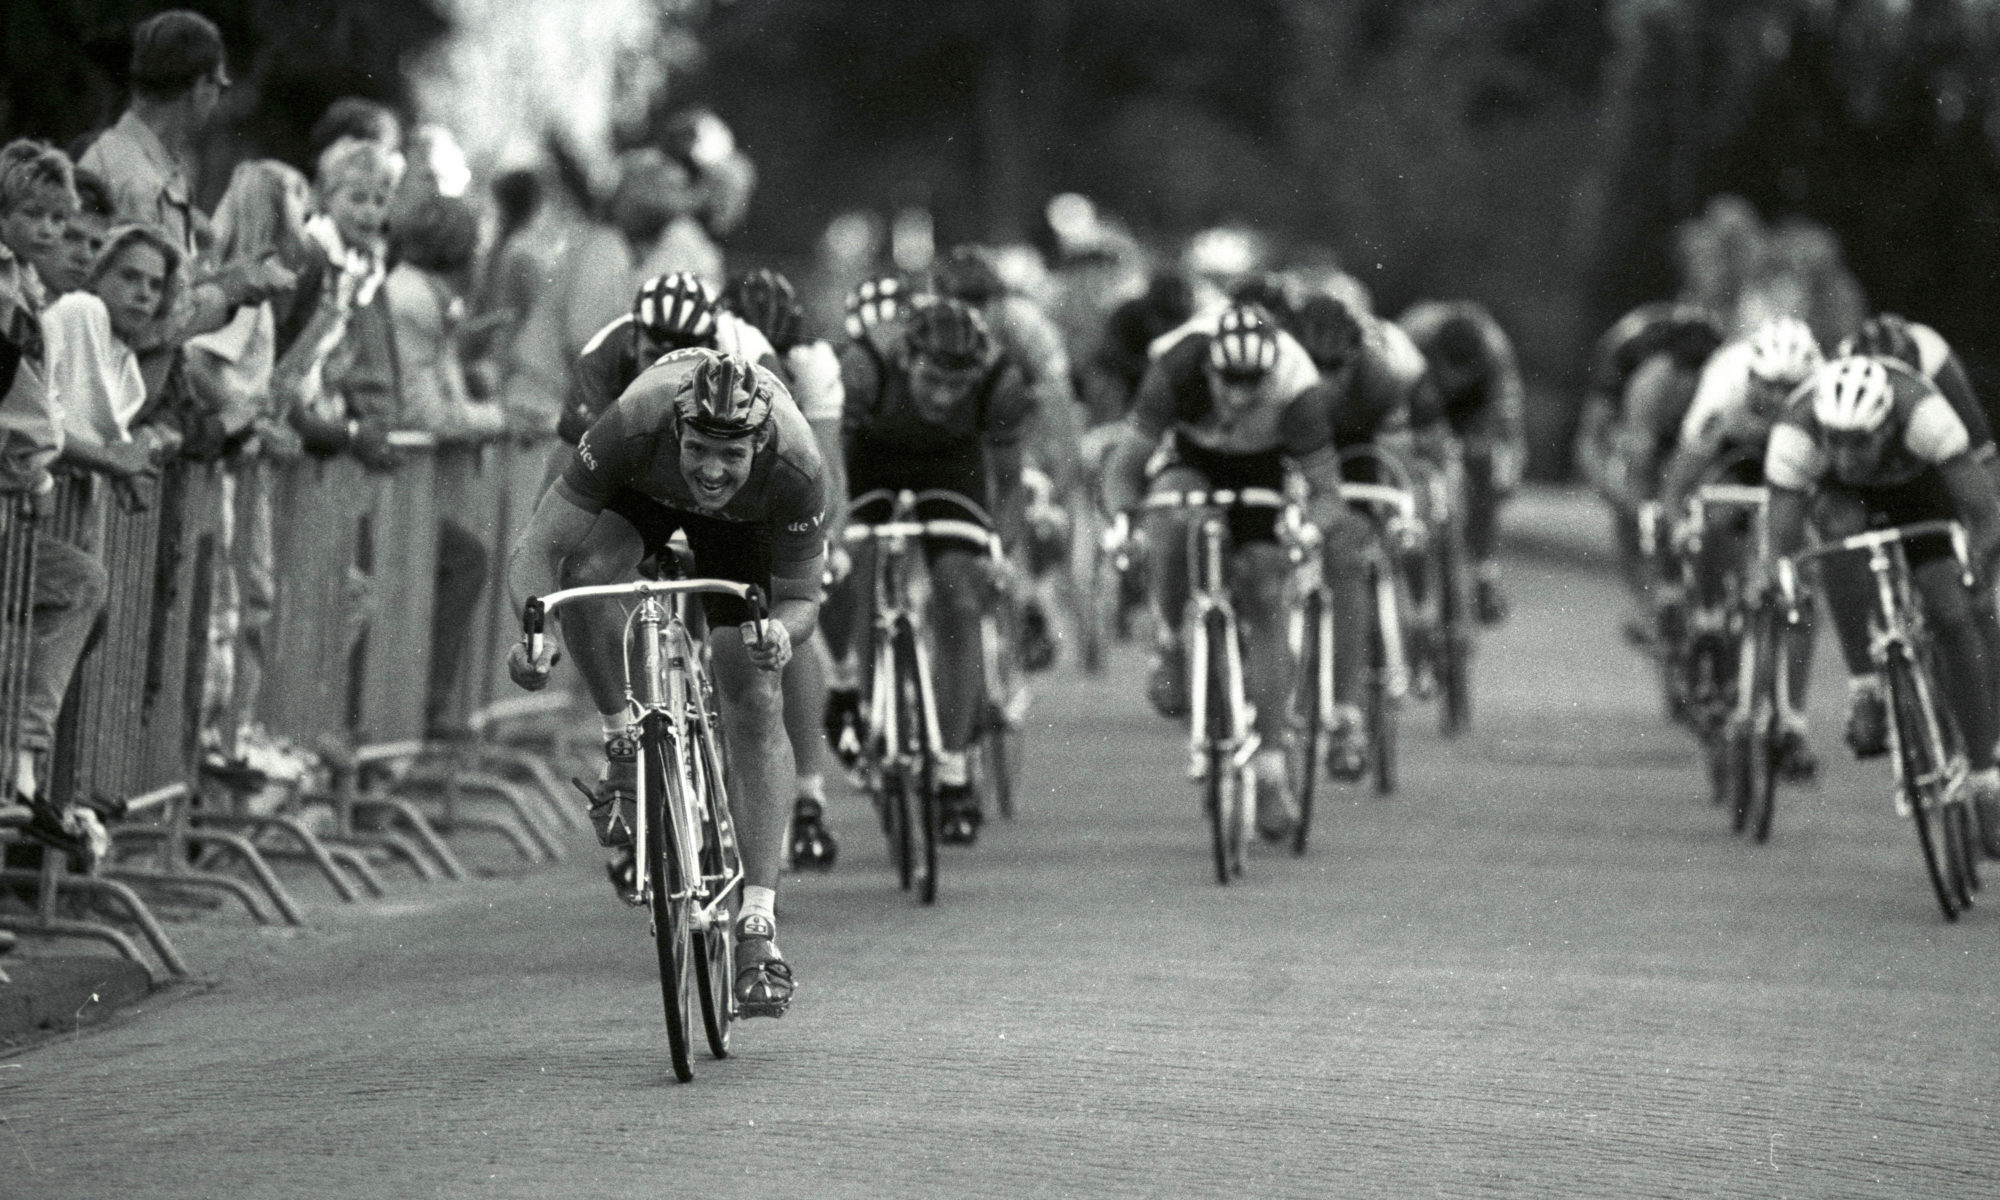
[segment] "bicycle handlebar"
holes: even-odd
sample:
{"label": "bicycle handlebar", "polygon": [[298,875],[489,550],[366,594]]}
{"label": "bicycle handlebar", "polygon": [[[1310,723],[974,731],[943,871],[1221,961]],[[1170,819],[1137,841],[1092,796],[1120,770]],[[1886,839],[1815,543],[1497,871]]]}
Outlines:
{"label": "bicycle handlebar", "polygon": [[1291,503],[1281,492],[1269,488],[1251,487],[1240,489],[1221,489],[1210,491],[1165,492],[1148,495],[1142,502],[1143,507],[1149,509],[1176,508],[1236,508],[1281,510]]}
{"label": "bicycle handlebar", "polygon": [[[908,537],[923,537],[960,542],[997,560],[1004,556],[1000,536],[991,527],[991,520],[984,508],[961,494],[947,489],[895,490],[883,488],[869,491],[849,502],[850,519],[843,531],[843,542],[854,544]],[[918,505],[926,501],[938,501],[957,507],[969,515],[965,518],[918,518],[910,515]],[[865,506],[887,500],[892,506],[892,518],[886,521],[872,522],[858,520],[851,515]]]}
{"label": "bicycle handlebar", "polygon": [[1418,513],[1417,498],[1408,490],[1394,485],[1361,483],[1341,483],[1339,487],[1341,499],[1349,503],[1361,504],[1374,509],[1392,512],[1405,521],[1416,521]]}
{"label": "bicycle handlebar", "polygon": [[1974,582],[1964,527],[1956,520],[1934,519],[1883,529],[1865,531],[1779,558],[1776,564],[1776,578],[1780,593],[1789,608],[1796,609],[1799,568],[1804,562],[1842,552],[1875,551],[1919,537],[1943,535],[1950,537],[1954,556],[1961,566],[1967,587]]}
{"label": "bicycle handlebar", "polygon": [[643,579],[619,584],[584,586],[560,590],[527,600],[523,614],[523,634],[532,657],[539,658],[545,633],[546,617],[562,605],[578,600],[600,598],[641,599],[675,595],[715,594],[732,596],[744,601],[750,608],[760,642],[764,636],[763,623],[769,618],[765,592],[758,585],[715,579],[653,580]]}

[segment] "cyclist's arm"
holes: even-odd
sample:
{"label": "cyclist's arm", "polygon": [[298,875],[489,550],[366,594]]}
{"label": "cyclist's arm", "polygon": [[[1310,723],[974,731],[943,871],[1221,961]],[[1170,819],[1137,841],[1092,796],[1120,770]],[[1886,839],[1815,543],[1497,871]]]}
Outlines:
{"label": "cyclist's arm", "polygon": [[1987,469],[1969,453],[1962,453],[1939,465],[1938,470],[1965,526],[1973,564],[1983,585],[1990,586],[1994,578],[1995,559],[2000,556],[2000,493]]}
{"label": "cyclist's arm", "polygon": [[1804,546],[1811,495],[1803,489],[1773,486],[1768,488],[1766,558],[1773,559],[1794,555]]}
{"label": "cyclist's arm", "polygon": [[1679,510],[1704,469],[1719,456],[1722,448],[1722,439],[1718,430],[1676,447],[1663,469],[1658,496],[1664,508],[1670,512]]}
{"label": "cyclist's arm", "polygon": [[1148,367],[1139,384],[1131,410],[1119,424],[1102,469],[1102,497],[1106,512],[1115,516],[1137,509],[1144,492],[1146,463],[1165,431],[1173,425],[1175,406],[1173,392],[1173,360],[1156,360]]}
{"label": "cyclist's arm", "polygon": [[509,567],[509,588],[515,611],[519,612],[529,599],[559,590],[562,562],[581,544],[596,521],[599,510],[595,503],[577,494],[565,481],[559,480],[543,495],[532,517],[513,547]]}

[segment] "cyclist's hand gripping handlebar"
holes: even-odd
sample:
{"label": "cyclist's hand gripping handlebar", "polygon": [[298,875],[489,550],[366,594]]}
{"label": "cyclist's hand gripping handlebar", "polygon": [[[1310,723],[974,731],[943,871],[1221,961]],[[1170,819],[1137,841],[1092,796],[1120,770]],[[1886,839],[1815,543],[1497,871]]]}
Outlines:
{"label": "cyclist's hand gripping handlebar", "polygon": [[762,589],[752,584],[744,598],[751,613],[751,619],[740,626],[746,651],[754,665],[764,670],[781,671],[792,656],[793,649],[788,629],[782,622],[770,619],[766,598]]}
{"label": "cyclist's hand gripping handlebar", "polygon": [[537,691],[546,685],[554,665],[561,660],[560,649],[548,641],[545,632],[545,612],[540,598],[531,598],[525,605],[523,617],[523,640],[510,649],[507,665],[510,677],[516,685],[526,690]]}

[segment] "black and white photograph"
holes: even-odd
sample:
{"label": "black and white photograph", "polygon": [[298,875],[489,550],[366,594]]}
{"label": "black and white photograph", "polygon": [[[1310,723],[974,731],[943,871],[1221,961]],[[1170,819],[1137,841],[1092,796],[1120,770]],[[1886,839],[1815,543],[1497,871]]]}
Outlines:
{"label": "black and white photograph", "polygon": [[0,1196],[10,1200],[998,1200],[1984,1197],[2000,1190],[2000,0],[0,0]]}

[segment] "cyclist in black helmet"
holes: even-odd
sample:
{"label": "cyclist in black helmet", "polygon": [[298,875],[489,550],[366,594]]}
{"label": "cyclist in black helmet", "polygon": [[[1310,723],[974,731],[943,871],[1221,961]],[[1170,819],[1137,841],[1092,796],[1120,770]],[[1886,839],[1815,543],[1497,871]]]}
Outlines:
{"label": "cyclist in black helmet", "polygon": [[[781,671],[816,627],[824,558],[825,471],[810,432],[782,382],[768,370],[713,350],[689,349],[671,353],[640,375],[582,436],[559,480],[546,491],[514,549],[509,578],[516,605],[562,587],[621,582],[633,578],[643,557],[665,557],[673,533],[685,532],[697,575],[758,584],[771,599],[771,613],[759,641],[743,604],[732,597],[703,597],[746,876],[736,958],[735,999],[744,1015],[781,1016],[792,997],[792,973],[775,946],[774,901],[789,813],[785,800],[796,770],[782,719]],[[590,810],[600,843],[619,850],[612,878],[627,899],[638,746],[623,692],[622,614],[592,605],[563,613],[561,632],[603,720],[606,760]],[[508,661],[514,682],[533,690],[545,685],[555,657],[551,648],[535,661],[517,644]]]}
{"label": "cyclist in black helmet", "polygon": [[[881,352],[855,339],[841,351],[845,400],[843,425],[850,496],[878,489],[949,489],[987,507],[1006,545],[1019,545],[1022,532],[1022,445],[1036,406],[1017,365],[1003,355],[983,320],[971,307],[949,298],[925,297],[913,301]],[[982,819],[981,805],[970,784],[966,754],[982,685],[978,626],[990,585],[986,564],[968,549],[942,545],[929,550],[933,590],[931,621],[936,637],[937,704],[944,752],[936,766],[944,840],[961,843],[974,841]],[[845,598],[849,630],[866,627],[867,590],[850,588]],[[920,511],[919,516],[963,516],[962,511]],[[868,578],[866,562],[858,561],[852,579]]]}

